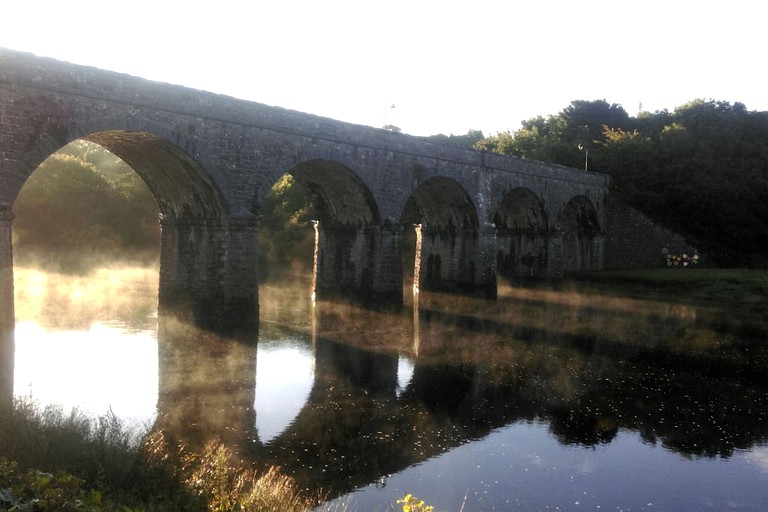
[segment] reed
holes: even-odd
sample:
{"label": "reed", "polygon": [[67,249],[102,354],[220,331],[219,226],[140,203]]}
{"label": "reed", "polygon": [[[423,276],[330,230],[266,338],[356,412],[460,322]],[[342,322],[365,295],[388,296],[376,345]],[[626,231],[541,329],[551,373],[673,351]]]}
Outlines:
{"label": "reed", "polygon": [[319,497],[305,497],[297,489],[292,479],[273,467],[259,473],[222,443],[211,440],[200,451],[178,442],[170,443],[162,432],[138,432],[127,428],[111,412],[95,419],[77,410],[66,413],[58,406],[41,407],[30,399],[18,399],[0,421],[0,510],[25,510],[35,504],[35,510],[54,510],[145,511],[160,512],[184,510],[191,511],[308,511],[319,501]]}

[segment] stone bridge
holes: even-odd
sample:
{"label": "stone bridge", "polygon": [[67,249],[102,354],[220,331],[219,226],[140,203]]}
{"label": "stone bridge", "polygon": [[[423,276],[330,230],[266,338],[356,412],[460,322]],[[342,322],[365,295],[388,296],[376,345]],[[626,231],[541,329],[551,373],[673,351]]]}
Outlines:
{"label": "stone bridge", "polygon": [[[319,297],[339,293],[382,300],[402,301],[404,271],[420,240],[420,288],[495,296],[497,276],[509,277],[518,275],[556,277],[573,270],[602,268],[605,260],[607,176],[564,167],[441,145],[425,139],[352,124],[186,88],[0,49],[0,333],[13,340],[13,268],[11,238],[14,201],[28,177],[46,157],[78,138],[99,144],[129,164],[147,184],[160,207],[162,232],[160,303],[190,300],[195,310],[221,325],[247,324],[258,321],[258,236],[261,204],[275,182],[287,172],[307,188],[317,209],[319,239],[317,289]],[[12,342],[2,343],[5,361],[12,352]]]}
{"label": "stone bridge", "polygon": [[[494,293],[496,275],[558,276],[570,270],[602,268],[605,221],[604,203],[609,181],[607,176],[549,164],[454,148],[417,138],[141,79],[0,49],[0,213],[4,240],[9,235],[13,201],[31,172],[48,156],[76,138],[97,143],[123,159],[141,176],[155,196],[162,214],[164,284],[223,299],[248,311],[256,297],[256,250],[260,205],[274,183],[287,172],[309,189],[318,208],[321,245],[318,291],[351,290],[378,296],[401,297],[402,282],[401,247],[416,223],[422,225],[422,287],[456,289]],[[2,244],[3,264],[9,265],[9,246]]]}

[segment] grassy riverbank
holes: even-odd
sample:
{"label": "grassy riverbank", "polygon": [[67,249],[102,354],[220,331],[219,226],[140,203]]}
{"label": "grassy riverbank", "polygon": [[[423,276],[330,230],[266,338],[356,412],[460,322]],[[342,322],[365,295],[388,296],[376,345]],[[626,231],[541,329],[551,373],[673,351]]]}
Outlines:
{"label": "grassy riverbank", "polygon": [[163,432],[136,432],[127,428],[112,414],[93,419],[76,410],[66,414],[57,406],[42,407],[28,400],[17,399],[10,410],[3,410],[0,425],[0,510],[26,510],[124,512],[226,511],[235,510],[262,511],[309,510],[317,500],[305,497],[296,487],[291,479],[273,468],[257,473],[222,443],[212,440],[198,449],[166,439]]}
{"label": "grassy riverbank", "polygon": [[583,293],[662,302],[697,307],[707,312],[706,318],[715,325],[720,332],[729,332],[753,344],[757,343],[761,349],[768,329],[768,317],[765,313],[768,300],[768,269],[716,269],[712,268],[680,269],[665,269],[657,269],[596,272],[569,277],[563,281],[562,287]]}
{"label": "grassy riverbank", "polygon": [[574,286],[582,290],[612,295],[652,300],[662,300],[693,305],[722,307],[763,308],[768,295],[768,270],[699,268],[686,270],[661,268],[657,269],[595,272],[571,277],[565,280],[564,286]]}

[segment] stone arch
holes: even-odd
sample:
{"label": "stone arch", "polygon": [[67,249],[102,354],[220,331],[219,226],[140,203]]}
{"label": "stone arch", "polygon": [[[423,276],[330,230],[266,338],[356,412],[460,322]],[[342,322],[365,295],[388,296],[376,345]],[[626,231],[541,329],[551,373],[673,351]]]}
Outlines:
{"label": "stone arch", "polygon": [[[255,267],[256,256],[251,248],[257,235],[255,218],[249,213],[234,219],[220,178],[208,172],[198,160],[200,156],[192,141],[172,130],[156,123],[140,122],[139,126],[153,132],[124,129],[107,129],[89,133],[78,138],[100,145],[126,162],[145,182],[155,198],[161,213],[161,229],[159,305],[163,313],[183,317],[197,325],[218,330],[244,327],[249,328],[258,321],[258,279]],[[134,126],[136,121],[125,120],[126,128]],[[106,123],[102,120],[99,124],[113,126],[121,123]],[[194,152],[194,158],[187,150]]]}
{"label": "stone arch", "polygon": [[286,157],[280,152],[281,157],[262,162],[262,171],[258,173],[250,203],[250,211],[259,212],[264,201],[274,184],[278,182],[286,173],[296,176],[294,172],[305,172],[314,173],[317,177],[323,173],[337,181],[348,178],[350,183],[355,182],[359,188],[359,192],[363,193],[379,217],[379,208],[374,194],[375,184],[370,183],[359,167],[362,162],[336,150],[332,147],[316,146],[312,143],[312,148],[296,147],[296,154]]}
{"label": "stone arch", "polygon": [[380,224],[379,211],[372,194],[368,187],[358,175],[347,166],[337,161],[324,159],[313,159],[304,161],[294,166],[287,171],[309,191],[315,204],[320,222],[332,225],[366,226]]}
{"label": "stone arch", "polygon": [[[237,325],[251,325],[258,307],[257,279],[248,266],[255,258],[249,248],[256,231],[254,217],[232,219],[228,202],[217,180],[193,157],[165,137],[145,131],[133,131],[113,128],[84,133],[82,127],[75,127],[64,137],[43,136],[40,143],[25,154],[22,167],[25,171],[24,181],[45,158],[62,147],[60,139],[67,141],[81,140],[97,144],[126,162],[143,180],[155,198],[161,214],[160,274],[159,305],[162,312],[182,316],[199,326],[225,330]],[[127,125],[132,123],[111,123],[101,120],[97,126]]]}
{"label": "stone arch", "polygon": [[227,217],[232,199],[223,179],[212,165],[199,152],[193,139],[179,130],[145,118],[133,116],[123,116],[87,119],[71,119],[65,110],[50,107],[57,115],[44,122],[38,123],[40,132],[31,136],[35,141],[17,161],[19,169],[15,174],[21,179],[10,183],[0,198],[0,205],[5,201],[10,205],[31,173],[49,156],[68,144],[79,139],[98,144],[122,159],[144,180],[156,198],[163,215],[177,218],[184,217],[219,218]]}
{"label": "stone arch", "polygon": [[[290,174],[309,194],[316,213],[318,245],[315,291],[319,297],[341,295],[352,291],[362,299],[374,295],[381,222],[378,207],[369,188],[353,170],[338,161],[322,158],[314,158],[296,163],[281,172]],[[259,201],[253,207],[259,209],[269,187],[264,186],[255,194]]]}
{"label": "stone arch", "polygon": [[474,204],[468,194],[458,182],[450,178],[439,176],[429,178],[420,184],[407,200],[401,216],[401,222],[416,224],[421,223],[428,226],[430,230],[442,232],[446,234],[455,234],[463,230],[477,230],[479,225],[478,215]]}
{"label": "stone arch", "polygon": [[601,252],[597,246],[602,237],[602,229],[599,222],[597,211],[592,203],[586,196],[579,195],[572,198],[565,206],[559,217],[558,226],[562,235],[562,272],[570,272],[596,269],[600,268],[600,256]]}
{"label": "stone arch", "polygon": [[165,139],[147,132],[138,132],[119,130],[110,130],[88,134],[80,139],[98,144],[122,159],[142,178],[155,197],[163,217],[170,217],[176,219],[224,219],[229,215],[229,208],[219,186],[199,163],[183,150]]}
{"label": "stone arch", "polygon": [[548,257],[548,220],[541,200],[530,189],[523,187],[516,187],[505,194],[494,215],[493,222],[496,229],[497,243],[497,272],[501,276],[509,279],[518,276],[545,276],[547,271]]}
{"label": "stone arch", "polygon": [[[478,276],[478,256],[479,222],[475,205],[463,187],[453,179],[438,176],[429,178],[420,184],[406,202],[401,217],[405,232],[403,265],[405,269],[418,267],[419,282],[414,284],[421,290],[436,291],[474,292]],[[421,252],[417,254],[409,249],[416,244],[409,239],[414,235],[414,227],[420,231],[421,241]]]}

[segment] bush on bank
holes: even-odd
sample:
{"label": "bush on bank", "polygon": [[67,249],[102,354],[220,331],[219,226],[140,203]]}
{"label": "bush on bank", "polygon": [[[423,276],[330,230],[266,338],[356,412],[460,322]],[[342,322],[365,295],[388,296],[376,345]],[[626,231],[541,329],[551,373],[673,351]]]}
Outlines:
{"label": "bush on bank", "polygon": [[273,468],[260,475],[221,443],[211,439],[199,452],[181,443],[169,443],[163,432],[141,433],[128,431],[112,413],[93,419],[76,410],[66,415],[58,406],[39,407],[32,400],[16,399],[10,411],[3,411],[0,427],[0,511],[118,511],[122,512],[209,511],[221,512],[233,510],[250,511],[307,510],[317,503],[316,499],[302,496],[291,479]]}

